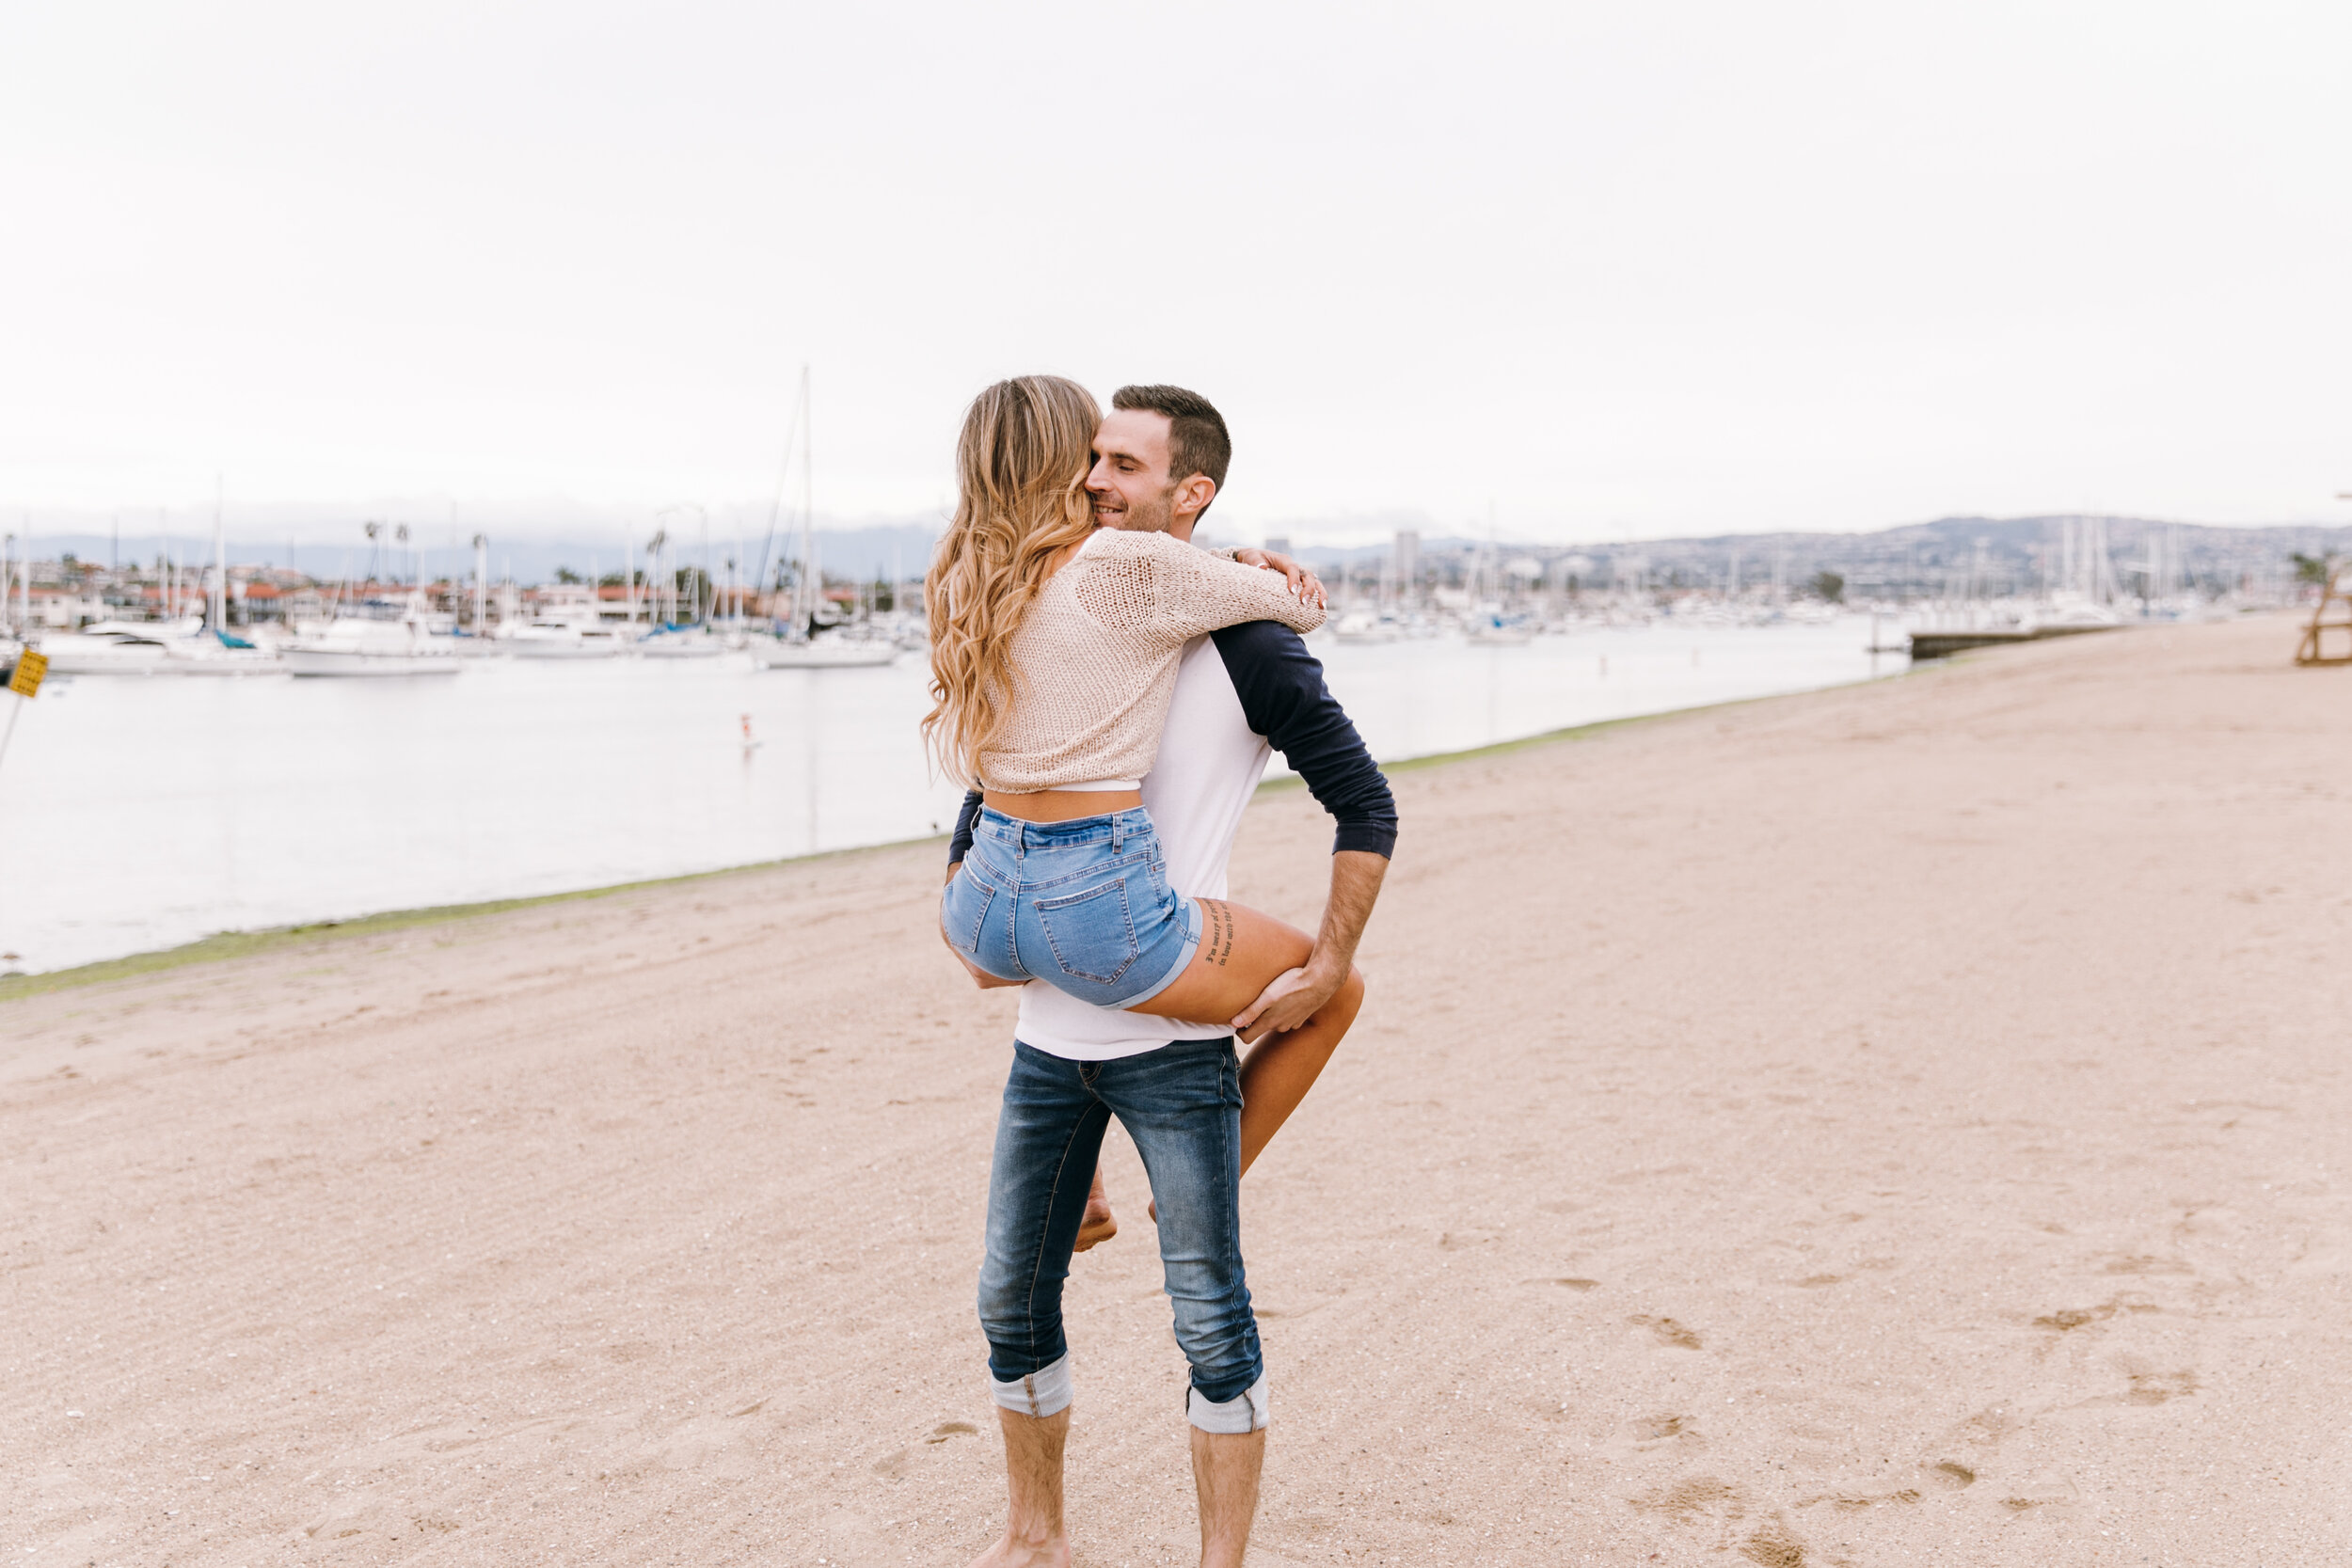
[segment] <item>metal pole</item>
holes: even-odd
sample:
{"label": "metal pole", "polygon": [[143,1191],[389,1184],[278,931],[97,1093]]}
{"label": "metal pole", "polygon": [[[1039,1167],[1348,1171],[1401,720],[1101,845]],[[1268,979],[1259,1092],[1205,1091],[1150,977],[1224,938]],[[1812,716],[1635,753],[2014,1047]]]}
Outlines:
{"label": "metal pole", "polygon": [[223,480],[216,473],[215,510],[215,568],[216,574],[211,606],[212,626],[216,634],[225,631],[227,624],[226,615],[227,584],[223,508]]}

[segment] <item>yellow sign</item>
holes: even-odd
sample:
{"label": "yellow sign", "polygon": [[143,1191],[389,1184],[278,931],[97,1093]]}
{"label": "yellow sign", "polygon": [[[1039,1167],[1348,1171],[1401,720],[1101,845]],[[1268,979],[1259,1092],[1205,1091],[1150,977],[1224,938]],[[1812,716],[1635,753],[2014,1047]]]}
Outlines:
{"label": "yellow sign", "polygon": [[27,699],[35,696],[41,683],[49,662],[46,656],[39,652],[27,649],[21,654],[8,687],[8,690]]}

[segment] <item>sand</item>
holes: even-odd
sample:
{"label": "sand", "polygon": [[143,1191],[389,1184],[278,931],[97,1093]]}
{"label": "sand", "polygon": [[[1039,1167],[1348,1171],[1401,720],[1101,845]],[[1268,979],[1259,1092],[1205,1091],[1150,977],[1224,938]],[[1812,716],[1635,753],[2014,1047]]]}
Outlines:
{"label": "sand", "polygon": [[[1274,1380],[1276,1419],[1255,1559],[1268,1563],[2310,1564],[2341,1560],[2352,1537],[2351,1212],[2352,673],[2290,669],[2293,626],[2272,620],[2092,638],[1987,655],[1884,684],[1682,716],[1397,774],[1405,838],[1361,959],[1374,990],[1358,1033],[1246,1186],[1246,1242]],[[1009,1000],[973,993],[930,934],[942,847],[930,843],[272,952],[0,1004],[0,1552],[29,1563],[964,1563],[998,1525],[1001,1484],[971,1300]],[[1125,1232],[1077,1264],[1072,1513],[1081,1563],[1185,1562],[1194,1531],[1176,1354],[1133,1150],[1115,1134],[1107,1161]],[[1311,800],[1291,790],[1261,798],[1238,849],[1235,895],[1305,921],[1318,910],[1328,834]]]}

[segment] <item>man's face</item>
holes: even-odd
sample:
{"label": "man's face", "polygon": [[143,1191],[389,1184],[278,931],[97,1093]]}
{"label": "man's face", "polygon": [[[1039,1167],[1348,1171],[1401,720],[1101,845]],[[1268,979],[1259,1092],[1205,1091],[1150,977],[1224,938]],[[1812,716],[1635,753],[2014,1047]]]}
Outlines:
{"label": "man's face", "polygon": [[1087,483],[1097,525],[1130,531],[1166,532],[1170,527],[1173,491],[1169,472],[1171,421],[1165,415],[1150,410],[1114,409],[1103,420],[1093,446],[1094,462]]}

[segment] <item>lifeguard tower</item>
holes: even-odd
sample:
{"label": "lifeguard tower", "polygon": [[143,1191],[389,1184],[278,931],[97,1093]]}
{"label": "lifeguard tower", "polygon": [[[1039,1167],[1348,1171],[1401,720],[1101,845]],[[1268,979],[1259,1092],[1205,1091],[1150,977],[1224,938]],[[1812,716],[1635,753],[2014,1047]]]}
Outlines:
{"label": "lifeguard tower", "polygon": [[2306,627],[2295,659],[2298,666],[2352,665],[2352,565],[2332,566],[2311,622]]}

